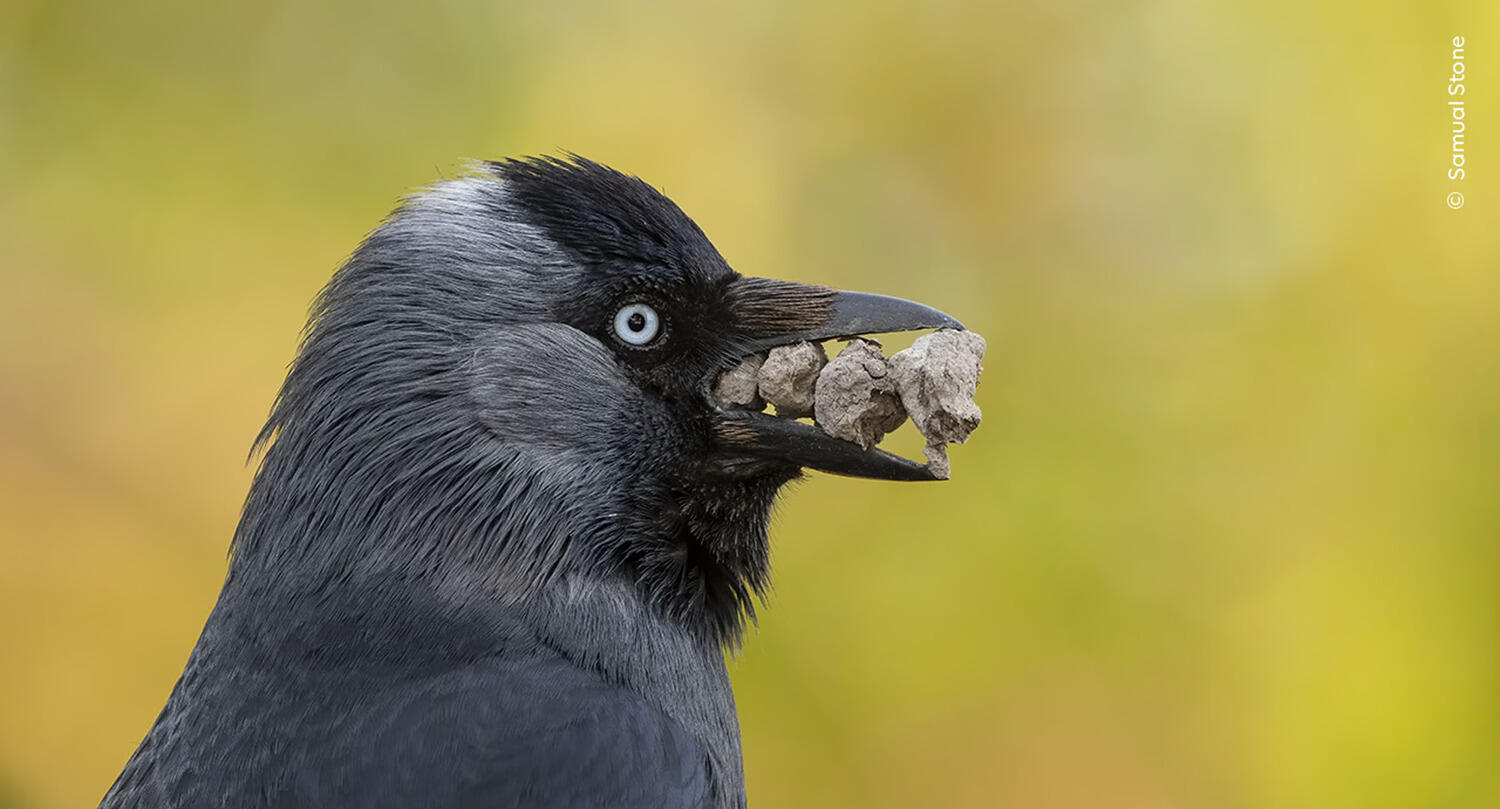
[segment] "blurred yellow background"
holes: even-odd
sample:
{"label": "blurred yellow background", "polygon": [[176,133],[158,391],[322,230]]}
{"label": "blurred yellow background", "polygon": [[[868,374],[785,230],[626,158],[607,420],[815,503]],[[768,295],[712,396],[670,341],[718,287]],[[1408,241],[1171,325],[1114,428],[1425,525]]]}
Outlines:
{"label": "blurred yellow background", "polygon": [[[952,312],[989,338],[981,431],[955,454],[952,483],[917,486],[814,477],[786,494],[774,528],[776,592],[735,663],[752,807],[1400,808],[1500,806],[1500,94],[1500,3],[1291,2],[825,3],[488,4],[9,0],[0,6],[0,795],[0,808],[94,806],[160,709],[215,597],[250,468],[244,464],[320,284],[403,193],[478,158],[572,150],[643,176],[680,202],[738,270],[917,298]],[[1452,36],[1467,36],[1470,173],[1449,182],[1448,82]]]}

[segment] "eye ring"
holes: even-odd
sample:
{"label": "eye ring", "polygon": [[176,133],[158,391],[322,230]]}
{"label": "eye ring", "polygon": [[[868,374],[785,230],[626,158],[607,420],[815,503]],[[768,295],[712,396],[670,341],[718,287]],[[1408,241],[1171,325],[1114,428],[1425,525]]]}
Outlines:
{"label": "eye ring", "polygon": [[616,336],[625,343],[634,346],[644,346],[656,338],[660,331],[660,317],[652,307],[643,303],[637,302],[626,305],[617,311],[613,320],[613,329]]}

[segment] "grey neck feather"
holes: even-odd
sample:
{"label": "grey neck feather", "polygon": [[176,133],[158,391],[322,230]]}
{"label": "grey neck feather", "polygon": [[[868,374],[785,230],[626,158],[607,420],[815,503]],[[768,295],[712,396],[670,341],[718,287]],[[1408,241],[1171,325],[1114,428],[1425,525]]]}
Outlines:
{"label": "grey neck feather", "polygon": [[574,578],[534,600],[527,608],[535,625],[563,655],[617,683],[633,689],[665,715],[673,719],[704,744],[710,757],[718,808],[744,807],[744,786],[740,733],[732,690],[722,651],[649,610],[630,586],[619,583],[603,583]]}

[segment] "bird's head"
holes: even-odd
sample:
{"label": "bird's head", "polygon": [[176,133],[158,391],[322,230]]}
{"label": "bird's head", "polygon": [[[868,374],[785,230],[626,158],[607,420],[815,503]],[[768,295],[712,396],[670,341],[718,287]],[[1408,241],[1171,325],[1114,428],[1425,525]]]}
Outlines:
{"label": "bird's head", "polygon": [[238,530],[231,579],[240,576],[324,588],[365,575],[418,577],[459,571],[503,597],[517,597],[565,578],[623,577],[654,608],[718,642],[733,641],[767,581],[767,520],[776,492],[805,468],[891,480],[931,479],[920,464],[832,437],[803,422],[719,406],[709,393],[716,376],[749,354],[795,341],[959,325],[938,310],[898,299],[738,275],[679,207],[643,181],[586,160],[541,158],[494,163],[413,196],[367,239],[326,287],[261,440],[268,447]]}

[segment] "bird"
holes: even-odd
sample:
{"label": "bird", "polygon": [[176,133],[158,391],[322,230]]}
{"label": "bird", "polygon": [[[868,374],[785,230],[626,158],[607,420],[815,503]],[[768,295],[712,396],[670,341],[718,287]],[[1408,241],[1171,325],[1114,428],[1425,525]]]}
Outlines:
{"label": "bird", "polygon": [[726,665],[769,586],[768,518],[778,491],[810,469],[881,480],[932,480],[925,466],[832,437],[806,422],[717,404],[709,393],[715,376],[753,353],[794,342],[963,325],[938,309],[898,298],[738,274],[678,205],[640,178],[570,153],[485,162],[410,195],[360,244],[322,290],[251,458],[260,459],[234,532],[221,592],[166,704],[100,804],[103,809],[127,807],[585,807],[727,809],[747,806],[738,717]]}

